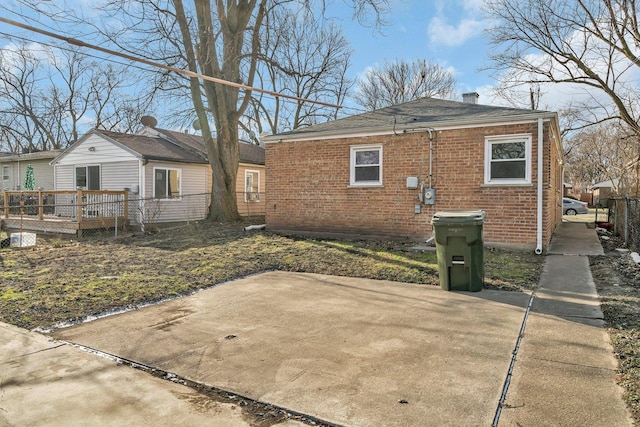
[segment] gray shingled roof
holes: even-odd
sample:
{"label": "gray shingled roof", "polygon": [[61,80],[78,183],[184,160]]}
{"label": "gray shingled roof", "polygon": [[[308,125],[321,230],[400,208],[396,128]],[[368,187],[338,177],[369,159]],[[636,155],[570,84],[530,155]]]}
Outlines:
{"label": "gray shingled roof", "polygon": [[[102,130],[98,132],[112,139],[147,159],[192,163],[208,163],[207,151],[202,137],[196,135],[155,128],[159,132],[168,138],[147,136],[135,134],[127,134]],[[258,146],[240,142],[239,149],[240,161],[245,163],[258,164],[264,164],[264,148]]]}
{"label": "gray shingled roof", "polygon": [[148,159],[166,161],[189,163],[200,163],[204,164],[208,163],[206,157],[202,152],[190,149],[179,144],[170,141],[164,138],[154,137],[100,130],[98,132],[139,154],[144,158]]}
{"label": "gray shingled roof", "polygon": [[52,150],[40,151],[28,153],[21,154],[9,153],[0,153],[0,161],[23,161],[43,159],[52,159],[58,156],[63,150]]}
{"label": "gray shingled roof", "polygon": [[400,132],[414,128],[440,127],[439,126],[502,122],[522,118],[544,117],[556,114],[548,111],[520,109],[443,100],[425,97],[417,100],[384,108],[377,110],[275,135],[264,138],[266,142],[282,140],[310,139],[333,135],[395,130]]}

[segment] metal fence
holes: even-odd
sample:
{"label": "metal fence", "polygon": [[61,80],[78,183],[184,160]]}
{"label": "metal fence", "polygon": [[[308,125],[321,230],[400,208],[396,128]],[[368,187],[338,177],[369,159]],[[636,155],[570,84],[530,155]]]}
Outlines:
{"label": "metal fence", "polygon": [[640,198],[632,198],[627,197],[623,198],[613,198],[609,199],[609,209],[610,217],[609,221],[613,224],[613,230],[614,234],[623,237],[624,241],[626,247],[634,251],[640,252]]}
{"label": "metal fence", "polygon": [[[12,235],[29,236],[37,234],[83,237],[116,237],[125,231],[138,231],[153,232],[169,223],[187,223],[204,219],[208,217],[211,198],[211,193],[185,194],[173,199],[137,198],[132,193],[103,191],[98,192],[80,191],[50,191],[46,192],[0,192],[0,217],[2,224],[0,235],[2,246],[16,246],[9,239]],[[236,193],[239,214],[242,218],[263,222],[265,213],[265,193]]]}

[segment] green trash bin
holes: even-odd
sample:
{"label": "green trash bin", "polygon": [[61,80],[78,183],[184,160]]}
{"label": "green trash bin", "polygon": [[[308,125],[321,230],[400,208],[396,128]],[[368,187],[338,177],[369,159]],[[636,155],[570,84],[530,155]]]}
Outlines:
{"label": "green trash bin", "polygon": [[485,211],[444,211],[435,213],[432,223],[435,240],[440,284],[443,289],[449,291],[469,291],[476,292],[482,290],[484,278],[482,229],[485,215]]}

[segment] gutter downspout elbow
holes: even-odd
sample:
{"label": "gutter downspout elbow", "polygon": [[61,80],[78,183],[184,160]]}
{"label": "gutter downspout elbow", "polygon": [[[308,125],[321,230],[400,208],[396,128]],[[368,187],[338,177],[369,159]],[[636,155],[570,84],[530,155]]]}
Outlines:
{"label": "gutter downspout elbow", "polygon": [[543,163],[544,159],[543,146],[543,119],[538,117],[538,128],[537,133],[538,137],[537,152],[538,155],[537,162],[537,230],[535,254],[540,255],[543,251],[543,247],[542,243],[543,239]]}

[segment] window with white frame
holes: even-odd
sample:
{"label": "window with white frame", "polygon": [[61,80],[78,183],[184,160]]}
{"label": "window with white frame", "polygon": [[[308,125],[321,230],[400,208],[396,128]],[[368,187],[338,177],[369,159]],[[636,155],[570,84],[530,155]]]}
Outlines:
{"label": "window with white frame", "polygon": [[9,166],[3,166],[2,169],[2,179],[6,181],[10,179],[9,172]]}
{"label": "window with white frame", "polygon": [[350,186],[382,186],[382,145],[373,145],[371,146],[352,146],[350,152]]}
{"label": "window with white frame", "polygon": [[154,177],[153,181],[154,191],[154,197],[158,199],[179,199],[181,196],[181,169],[161,168],[154,168],[153,171]]}
{"label": "window with white frame", "polygon": [[490,137],[485,137],[485,184],[491,185],[512,184],[531,184],[531,135],[514,135]]}
{"label": "window with white frame", "polygon": [[76,188],[79,188],[87,190],[100,190],[100,165],[95,165],[93,166],[81,166],[75,167],[75,176]]}
{"label": "window with white frame", "polygon": [[259,184],[260,178],[259,171],[249,170],[245,170],[245,202],[259,202],[260,198],[260,189]]}

